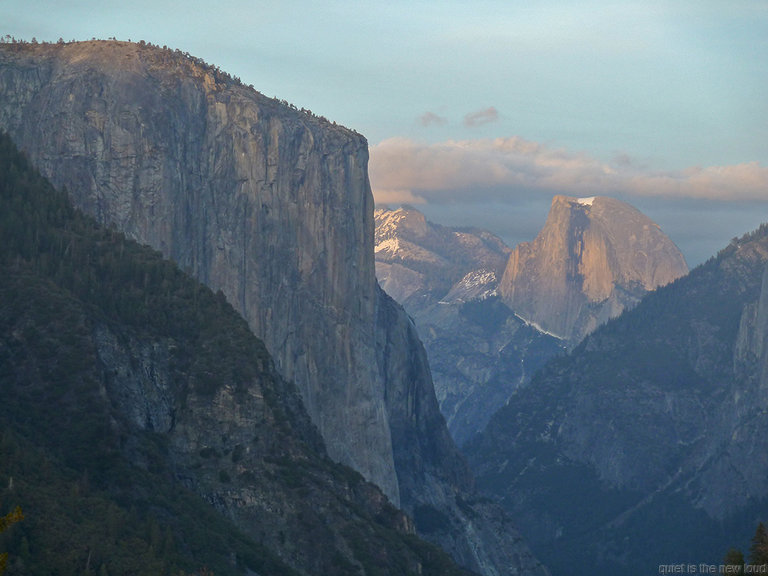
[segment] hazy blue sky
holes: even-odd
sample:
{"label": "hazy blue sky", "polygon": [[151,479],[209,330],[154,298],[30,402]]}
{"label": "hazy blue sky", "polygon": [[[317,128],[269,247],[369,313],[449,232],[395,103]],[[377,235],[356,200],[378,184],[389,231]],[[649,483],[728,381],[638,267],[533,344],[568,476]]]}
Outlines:
{"label": "hazy blue sky", "polygon": [[0,0],[0,34],[46,41],[116,37],[121,40],[145,40],[189,52],[223,68],[269,96],[277,96],[365,134],[371,146],[371,180],[377,200],[394,204],[404,200],[417,204],[436,222],[486,226],[512,243],[531,239],[542,225],[553,194],[617,196],[630,202],[656,220],[695,265],[733,238],[768,220],[768,1],[483,1],[228,1]]}

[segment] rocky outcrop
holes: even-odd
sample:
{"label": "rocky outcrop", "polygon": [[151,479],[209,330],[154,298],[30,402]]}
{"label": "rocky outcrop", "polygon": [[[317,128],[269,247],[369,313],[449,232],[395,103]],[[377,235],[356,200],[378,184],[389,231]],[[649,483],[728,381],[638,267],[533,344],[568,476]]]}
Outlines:
{"label": "rocky outcrop", "polygon": [[[495,575],[510,574],[530,574],[546,576],[549,572],[531,553],[509,517],[493,502],[477,497],[473,486],[474,482],[462,458],[452,448],[454,444],[446,428],[433,390],[419,384],[431,381],[426,354],[413,323],[392,322],[401,314],[401,306],[382,292],[379,313],[380,338],[378,346],[386,372],[402,376],[390,379],[386,393],[395,450],[395,462],[399,469],[411,470],[412,474],[401,482],[401,492],[409,495],[408,510],[420,535],[448,550],[459,563],[481,574]],[[424,454],[442,454],[444,459],[425,458]]]}
{"label": "rocky outcrop", "polygon": [[551,363],[525,388],[518,390],[495,416],[480,438],[468,448],[481,486],[501,497],[532,541],[533,548],[551,567],[554,574],[584,574],[605,573],[646,574],[657,569],[661,558],[716,564],[730,545],[743,547],[759,519],[768,516],[768,371],[766,304],[768,300],[768,226],[729,245],[717,256],[679,280],[646,296],[638,306],[590,334],[568,357]]}
{"label": "rocky outcrop", "polygon": [[[192,57],[165,49],[120,42],[90,42],[54,45],[0,45],[0,124],[55,184],[67,188],[77,205],[103,222],[157,248],[214,289],[221,290],[267,346],[281,374],[296,383],[309,415],[320,431],[331,457],[356,469],[412,514],[427,496],[452,517],[455,499],[468,484],[466,468],[445,433],[444,424],[433,401],[434,392],[423,352],[411,348],[416,341],[402,308],[393,307],[378,289],[373,269],[373,202],[367,175],[367,142],[360,135],[265,96]],[[493,545],[505,555],[526,557],[515,537],[504,531]],[[477,531],[456,536],[471,550],[482,550]],[[503,574],[518,574],[515,561],[493,568]],[[394,446],[401,438],[420,438],[410,446]],[[535,563],[520,569],[542,572]],[[387,341],[385,355],[378,346]]]}
{"label": "rocky outcrop", "polygon": [[682,254],[654,222],[632,207],[618,200],[605,197],[577,198],[555,196],[545,226],[533,242],[519,244],[511,254],[500,286],[501,297],[516,313],[547,331],[574,344],[607,320],[617,316],[625,309],[635,305],[644,294],[687,273],[687,268]]}
{"label": "rocky outcrop", "polygon": [[379,282],[386,292],[412,313],[439,300],[468,273],[483,270],[500,276],[510,250],[498,237],[482,229],[445,227],[428,221],[421,212],[410,206],[404,206],[394,210],[380,207],[375,210],[375,251],[376,273]]}

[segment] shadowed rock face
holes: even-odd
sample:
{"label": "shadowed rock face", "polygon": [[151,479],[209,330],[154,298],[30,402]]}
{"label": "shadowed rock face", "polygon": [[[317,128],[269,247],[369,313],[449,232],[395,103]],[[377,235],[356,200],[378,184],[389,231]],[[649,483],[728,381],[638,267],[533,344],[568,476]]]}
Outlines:
{"label": "shadowed rock face", "polygon": [[[427,537],[447,547],[456,542],[454,556],[467,566],[493,574],[544,573],[513,531],[461,511],[455,498],[471,486],[471,477],[450,438],[438,410],[425,353],[406,314],[378,289],[374,273],[373,240],[373,202],[367,175],[367,143],[362,136],[264,96],[203,63],[170,50],[119,42],[89,42],[57,45],[0,45],[0,124],[55,185],[67,188],[78,207],[162,252],[214,289],[221,290],[265,343],[282,375],[295,382],[313,422],[319,428],[331,457],[358,470],[409,512],[424,504],[443,512],[451,521]],[[468,528],[470,518],[482,528]]]}
{"label": "shadowed rock face", "polygon": [[526,388],[520,389],[494,417],[480,437],[468,449],[480,486],[500,496],[554,574],[646,574],[658,568],[659,558],[676,557],[681,561],[718,563],[730,543],[748,542],[759,519],[768,515],[768,347],[768,227],[739,239],[685,277],[648,295],[634,308],[590,334],[569,356],[548,364]]}
{"label": "shadowed rock face", "polygon": [[679,250],[654,222],[632,207],[616,199],[600,197],[582,199],[555,196],[546,224],[534,241],[518,245],[510,256],[500,287],[503,300],[522,317],[548,331],[575,344],[599,325],[637,303],[644,294],[687,273],[687,266]]}

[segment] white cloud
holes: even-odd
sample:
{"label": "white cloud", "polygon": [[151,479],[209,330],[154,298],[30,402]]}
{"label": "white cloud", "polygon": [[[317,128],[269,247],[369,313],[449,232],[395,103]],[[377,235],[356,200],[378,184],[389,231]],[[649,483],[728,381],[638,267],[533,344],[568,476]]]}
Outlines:
{"label": "white cloud", "polygon": [[454,141],[428,144],[402,138],[391,138],[371,147],[370,178],[377,201],[384,197],[411,197],[407,202],[462,200],[513,200],[523,194],[614,195],[740,201],[768,202],[768,169],[755,162],[727,166],[695,167],[680,171],[655,172],[645,166],[638,166],[625,156],[618,157],[615,163],[602,162],[585,154],[550,147],[516,137]]}

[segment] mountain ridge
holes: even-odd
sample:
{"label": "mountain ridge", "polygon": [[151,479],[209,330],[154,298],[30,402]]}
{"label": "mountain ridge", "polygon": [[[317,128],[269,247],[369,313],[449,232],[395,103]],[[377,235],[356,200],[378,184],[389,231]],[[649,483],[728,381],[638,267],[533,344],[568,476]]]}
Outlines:
{"label": "mountain ridge", "polygon": [[589,574],[599,571],[645,574],[670,558],[691,562],[719,562],[723,542],[749,538],[749,528],[768,513],[768,465],[764,414],[768,405],[765,347],[768,276],[768,225],[735,241],[686,276],[649,294],[635,307],[591,333],[570,355],[552,362],[525,388],[518,390],[468,449],[481,487],[499,496],[525,529],[536,552],[550,564],[554,574]]}
{"label": "mountain ridge", "polygon": [[423,213],[410,206],[406,205],[393,210],[380,206],[374,211],[376,271],[377,277],[384,290],[409,309],[415,309],[443,296],[466,274],[477,269],[486,269],[500,276],[506,259],[510,251],[499,238],[482,229],[456,228],[442,226],[427,220]]}
{"label": "mountain ridge", "polygon": [[445,227],[431,222],[415,208],[407,206],[394,210],[379,207],[376,212],[376,273],[383,288],[402,304],[415,321],[428,353],[440,406],[454,439],[461,445],[481,431],[493,413],[549,359],[576,345],[591,330],[637,303],[644,294],[688,271],[683,256],[655,223],[630,205],[609,197],[576,198],[559,195],[553,198],[547,221],[535,240],[517,245],[512,251],[488,231]]}

